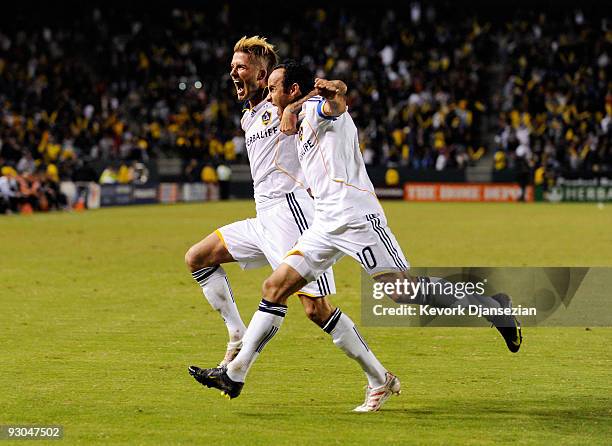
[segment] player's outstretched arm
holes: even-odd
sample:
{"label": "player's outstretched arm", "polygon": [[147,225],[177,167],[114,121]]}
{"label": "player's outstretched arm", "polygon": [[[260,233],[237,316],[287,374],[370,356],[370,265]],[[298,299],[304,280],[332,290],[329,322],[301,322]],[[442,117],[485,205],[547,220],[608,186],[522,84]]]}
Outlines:
{"label": "player's outstretched arm", "polygon": [[347,87],[345,83],[339,80],[329,80],[317,78],[315,81],[314,87],[318,94],[326,99],[325,103],[323,105],[323,112],[326,116],[335,117],[339,116],[346,111],[346,97]]}
{"label": "player's outstretched arm", "polygon": [[317,90],[315,89],[300,99],[291,103],[283,110],[283,114],[281,118],[280,129],[284,134],[288,135],[292,135],[297,133],[297,127],[298,115],[301,111],[302,105],[305,102],[309,99],[318,94]]}

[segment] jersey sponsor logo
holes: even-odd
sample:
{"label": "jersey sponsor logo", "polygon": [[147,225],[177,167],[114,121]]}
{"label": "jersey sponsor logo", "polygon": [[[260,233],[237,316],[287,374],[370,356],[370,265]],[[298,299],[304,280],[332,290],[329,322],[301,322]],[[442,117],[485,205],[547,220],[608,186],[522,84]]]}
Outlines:
{"label": "jersey sponsor logo", "polygon": [[298,133],[298,137],[301,142],[303,139],[303,126],[300,126]]}
{"label": "jersey sponsor logo", "polygon": [[258,140],[268,138],[274,136],[278,133],[279,126],[275,126],[258,132],[248,136],[246,140],[246,147],[249,148],[252,144]]}
{"label": "jersey sponsor logo", "polygon": [[299,160],[301,162],[304,157],[311,149],[315,147],[315,146],[309,138],[308,140],[302,144],[301,144],[298,156]]}
{"label": "jersey sponsor logo", "polygon": [[267,111],[263,113],[261,119],[262,117],[262,123],[267,126],[269,123],[271,118],[271,114],[270,111]]}

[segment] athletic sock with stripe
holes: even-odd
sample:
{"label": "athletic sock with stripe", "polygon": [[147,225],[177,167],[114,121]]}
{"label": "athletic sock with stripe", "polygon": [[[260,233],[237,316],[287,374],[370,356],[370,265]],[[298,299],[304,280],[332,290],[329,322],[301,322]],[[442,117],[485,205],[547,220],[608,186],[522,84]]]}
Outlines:
{"label": "athletic sock with stripe", "polygon": [[235,302],[232,290],[224,270],[220,265],[209,267],[205,267],[192,273],[193,278],[201,287],[205,297],[213,309],[219,312],[225,323],[228,331],[230,343],[240,340],[244,335],[246,328],[241,318]]}
{"label": "athletic sock with stripe", "polygon": [[227,365],[227,375],[232,381],[239,382],[244,382],[247,374],[250,368],[264,347],[278,331],[284,319],[287,309],[286,305],[278,304],[262,299],[258,309],[251,320],[243,338],[243,345],[241,350],[234,360]]}
{"label": "athletic sock with stripe", "polygon": [[374,388],[383,385],[386,379],[386,370],[378,360],[364,340],[351,319],[345,314],[337,308],[323,326],[323,330],[331,335],[334,344],[344,351],[346,355],[358,362],[365,373],[370,387]]}

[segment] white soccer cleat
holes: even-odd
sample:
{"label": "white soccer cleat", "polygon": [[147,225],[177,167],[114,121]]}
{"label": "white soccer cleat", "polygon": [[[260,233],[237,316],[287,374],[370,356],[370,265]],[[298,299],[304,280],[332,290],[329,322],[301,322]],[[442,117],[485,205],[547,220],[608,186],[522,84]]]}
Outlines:
{"label": "white soccer cleat", "polygon": [[387,399],[392,395],[399,395],[401,392],[401,385],[400,381],[396,376],[389,372],[386,372],[386,380],[383,385],[372,389],[369,385],[366,388],[365,400],[363,404],[353,409],[354,412],[371,412],[378,411]]}
{"label": "white soccer cleat", "polygon": [[241,349],[243,345],[242,339],[237,341],[233,341],[228,342],[226,352],[223,360],[219,363],[218,367],[224,367],[228,364],[237,356]]}

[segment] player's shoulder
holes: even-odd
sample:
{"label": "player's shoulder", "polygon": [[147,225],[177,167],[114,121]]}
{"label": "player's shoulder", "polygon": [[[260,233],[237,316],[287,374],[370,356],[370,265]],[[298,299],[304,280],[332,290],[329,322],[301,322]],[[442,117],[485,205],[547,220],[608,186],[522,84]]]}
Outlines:
{"label": "player's shoulder", "polygon": [[248,101],[242,104],[241,111],[241,124],[243,128],[243,129],[250,118],[251,110],[250,106]]}
{"label": "player's shoulder", "polygon": [[305,101],[302,105],[302,111],[306,113],[315,114],[319,106],[323,106],[322,105],[325,99],[321,96],[316,95],[312,97]]}
{"label": "player's shoulder", "polygon": [[325,102],[325,98],[317,94],[303,103],[302,110],[307,116],[309,115],[320,120],[329,121],[333,121],[337,119],[335,117],[327,116],[323,111],[323,106]]}
{"label": "player's shoulder", "polygon": [[303,105],[304,106],[310,108],[317,107],[318,104],[324,102],[325,100],[326,99],[319,95],[317,95],[308,99]]}
{"label": "player's shoulder", "polygon": [[243,130],[247,130],[253,122],[258,110],[258,106],[252,108],[248,100],[242,104],[242,112],[241,123]]}
{"label": "player's shoulder", "polygon": [[241,104],[241,111],[243,115],[252,110],[252,108],[249,101],[246,101]]}
{"label": "player's shoulder", "polygon": [[243,104],[242,111],[242,120],[246,119],[253,118],[257,115],[263,112],[264,113],[267,111],[273,111],[277,108],[273,104],[267,101],[263,102],[259,104],[254,107],[251,107],[248,101]]}

